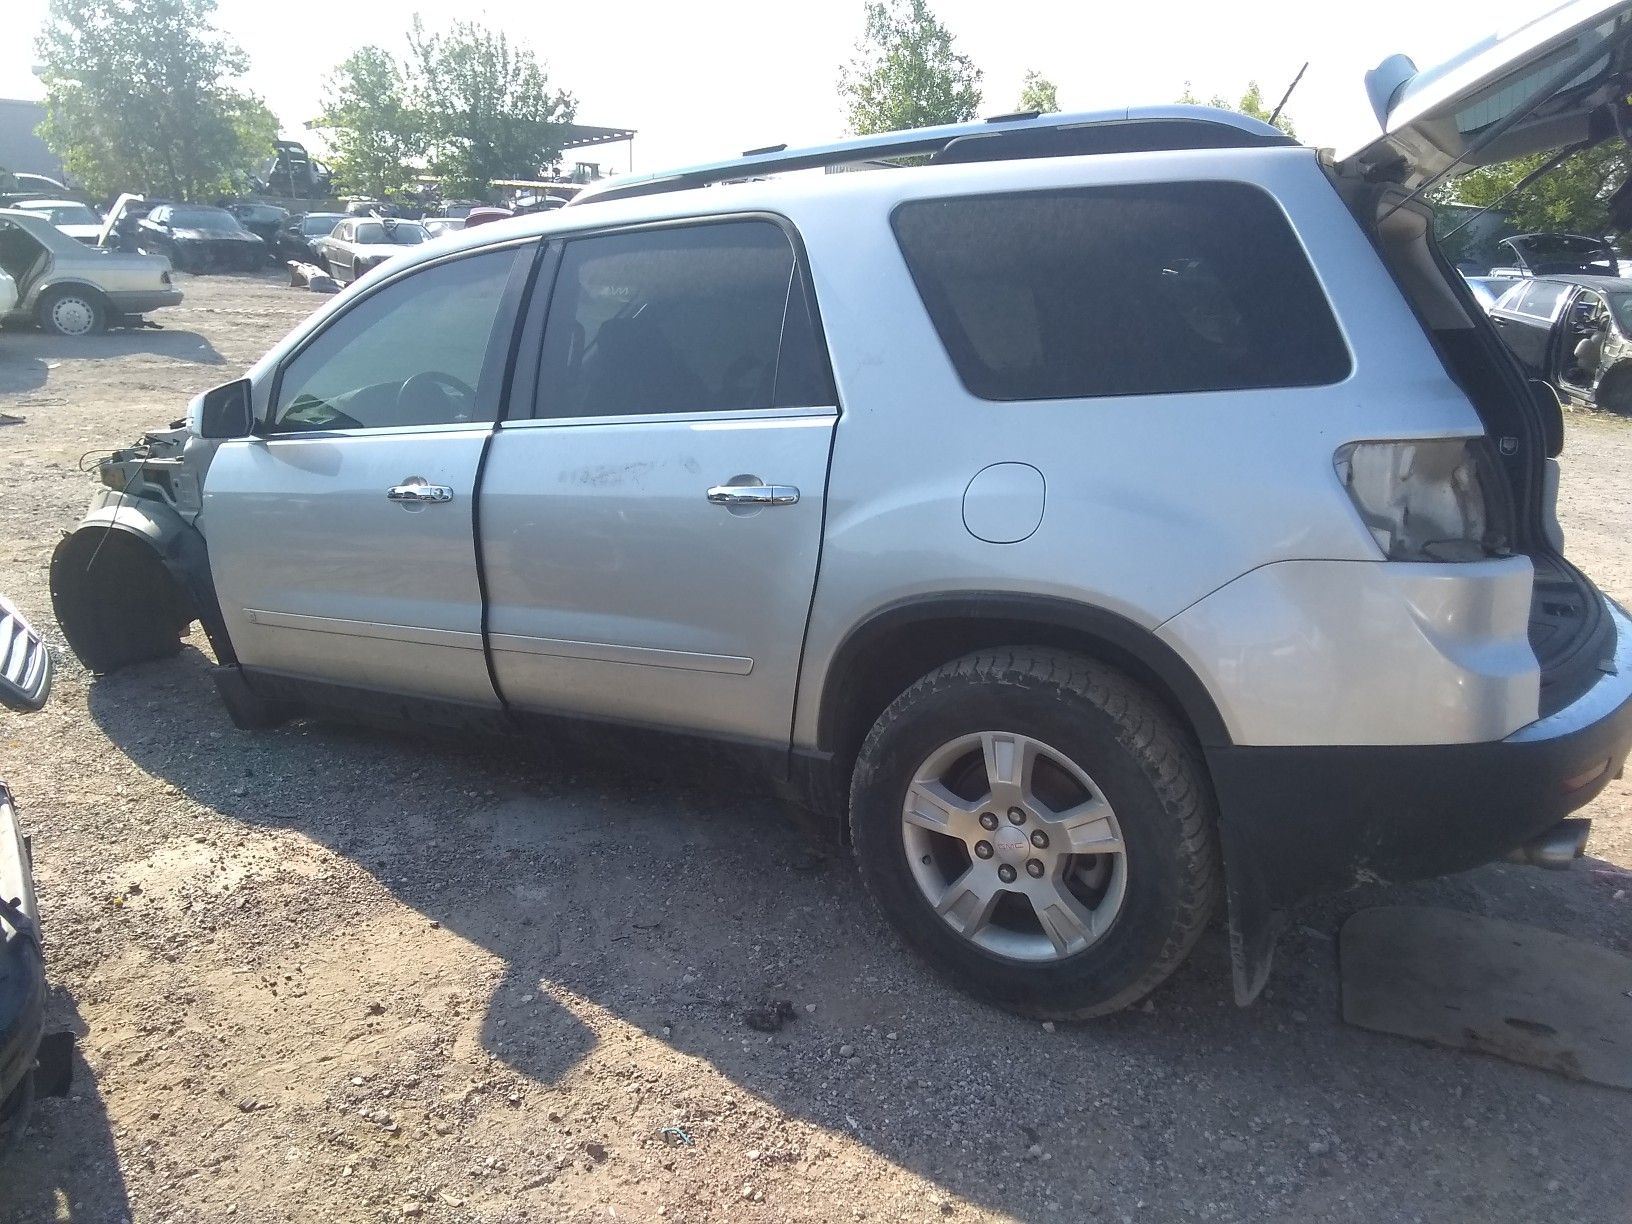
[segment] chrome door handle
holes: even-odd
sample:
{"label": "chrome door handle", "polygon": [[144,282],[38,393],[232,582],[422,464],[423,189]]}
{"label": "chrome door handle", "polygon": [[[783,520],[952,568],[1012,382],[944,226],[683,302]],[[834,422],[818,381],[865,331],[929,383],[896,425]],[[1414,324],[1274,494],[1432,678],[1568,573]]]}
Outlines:
{"label": "chrome door handle", "polygon": [[730,507],[755,507],[792,505],[799,501],[800,493],[797,487],[778,485],[721,485],[708,489],[706,496],[709,503]]}
{"label": "chrome door handle", "polygon": [[386,497],[394,502],[418,505],[450,502],[454,495],[451,487],[426,483],[422,480],[410,480],[387,490]]}

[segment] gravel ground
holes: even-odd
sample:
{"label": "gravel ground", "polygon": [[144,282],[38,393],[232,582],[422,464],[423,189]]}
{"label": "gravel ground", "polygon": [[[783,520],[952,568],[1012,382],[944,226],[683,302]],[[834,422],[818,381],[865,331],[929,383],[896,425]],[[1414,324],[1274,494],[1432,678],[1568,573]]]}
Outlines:
{"label": "gravel ground", "polygon": [[[53,704],[29,719],[0,714],[0,771],[18,790],[35,844],[57,1021],[81,1034],[73,1096],[42,1103],[18,1159],[0,1173],[0,1216],[14,1221],[935,1219],[1628,1221],[1632,1214],[1632,1095],[1348,1028],[1339,1021],[1334,933],[1347,913],[1377,903],[1425,903],[1500,915],[1632,951],[1632,897],[1603,862],[1632,868],[1632,790],[1618,782],[1593,807],[1592,863],[1565,875],[1497,865],[1428,885],[1364,889],[1298,915],[1265,998],[1247,1011],[1232,1006],[1221,930],[1144,1009],[1088,1026],[1050,1029],[977,1006],[932,979],[887,936],[842,852],[792,825],[776,802],[606,757],[301,722],[267,734],[234,731],[212,694],[201,635],[176,660],[93,681],[63,650]],[[178,415],[186,398],[245,367],[319,300],[268,277],[186,278],[187,301],[152,330],[72,342],[14,330],[0,336],[0,410],[25,421],[0,427],[0,585],[61,646],[45,586],[49,552],[91,493],[79,463]],[[1562,507],[1574,558],[1621,600],[1632,598],[1632,427],[1572,418]]]}

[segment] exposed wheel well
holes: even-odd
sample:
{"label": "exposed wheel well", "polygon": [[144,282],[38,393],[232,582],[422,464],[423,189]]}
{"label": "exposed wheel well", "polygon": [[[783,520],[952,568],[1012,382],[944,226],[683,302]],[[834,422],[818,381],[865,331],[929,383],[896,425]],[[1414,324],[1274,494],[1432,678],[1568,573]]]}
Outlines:
{"label": "exposed wheel well", "polygon": [[1594,396],[1595,403],[1602,409],[1625,415],[1632,414],[1632,360],[1626,360],[1612,367],[1600,380]]}
{"label": "exposed wheel well", "polygon": [[1141,684],[1204,744],[1229,742],[1222,720],[1201,682],[1168,646],[1144,629],[1112,613],[1052,599],[1012,603],[1006,596],[956,599],[943,609],[910,606],[887,612],[862,627],[840,647],[823,694],[818,734],[820,748],[831,755],[841,786],[868,731],[891,701],[918,679],[941,665],[975,651],[1007,646],[1047,647],[1083,655],[1113,666]]}
{"label": "exposed wheel well", "polygon": [[51,567],[51,587],[56,618],[76,656],[92,671],[108,672],[131,664],[174,654],[180,649],[180,638],[197,614],[188,595],[155,552],[141,537],[117,528],[90,527],[68,536],[56,550]]}

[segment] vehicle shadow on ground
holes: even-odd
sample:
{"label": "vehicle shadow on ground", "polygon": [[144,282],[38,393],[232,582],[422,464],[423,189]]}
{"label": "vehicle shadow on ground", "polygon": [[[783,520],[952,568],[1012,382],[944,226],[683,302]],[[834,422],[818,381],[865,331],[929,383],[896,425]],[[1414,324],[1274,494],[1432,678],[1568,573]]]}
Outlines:
{"label": "vehicle shadow on ground", "polygon": [[48,367],[46,361],[38,357],[24,357],[13,351],[13,334],[0,335],[0,395],[27,393],[43,387],[48,379]]}
{"label": "vehicle shadow on ground", "polygon": [[[130,1219],[130,1207],[108,1113],[92,1071],[76,1048],[69,1098],[36,1100],[27,1130],[9,1158],[0,1159],[0,1219],[11,1221],[58,1221],[62,1224],[99,1224]],[[82,1038],[87,1030],[72,998],[58,987],[48,1002],[46,1031],[69,1029]]]}
{"label": "vehicle shadow on ground", "polygon": [[[883,926],[835,838],[814,839],[766,795],[731,789],[717,770],[635,751],[433,739],[313,720],[254,735],[231,730],[212,695],[203,657],[190,650],[179,660],[98,679],[91,688],[90,712],[107,736],[146,771],[245,825],[291,828],[361,865],[411,908],[502,960],[503,977],[487,1005],[480,1037],[487,1052],[539,1085],[558,1086],[596,1048],[596,1034],[556,999],[571,995],[710,1065],[755,1098],[856,1142],[985,1208],[1024,1217],[1081,1218],[1102,1208],[1142,1217],[1319,1218],[1351,1214],[1380,1165],[1421,1192],[1388,1202],[1388,1215],[1526,1217],[1507,1167],[1534,1190],[1534,1210],[1556,1218],[1590,1219],[1632,1199],[1632,1171],[1617,1148],[1632,1125],[1632,1098],[1488,1059],[1459,1056],[1347,1028],[1339,1022],[1334,929],[1342,915],[1369,904],[1415,902],[1500,910],[1522,919],[1549,904],[1516,869],[1495,868],[1411,889],[1370,888],[1334,903],[1285,938],[1270,993],[1250,1010],[1232,1005],[1224,934],[1216,927],[1148,1006],[1088,1025],[1047,1028],[982,1006],[925,972]],[[1602,1150],[1556,1152],[1547,1138],[1561,1111],[1580,1113],[1578,1133],[1602,1133]],[[794,1006],[780,1030],[764,1033],[763,1011],[784,999]],[[153,699],[185,715],[156,727]],[[1586,1177],[1596,1197],[1571,1198]]]}
{"label": "vehicle shadow on ground", "polygon": [[[226,360],[203,335],[190,330],[138,327],[134,328],[113,328],[101,334],[76,338],[56,336],[35,330],[9,330],[5,334],[6,357],[0,358],[0,392],[34,389],[45,384],[51,363],[67,361],[99,361],[138,355],[148,355],[186,363],[213,366],[225,364]],[[15,357],[40,366],[40,381],[31,386],[14,387],[6,375]]]}

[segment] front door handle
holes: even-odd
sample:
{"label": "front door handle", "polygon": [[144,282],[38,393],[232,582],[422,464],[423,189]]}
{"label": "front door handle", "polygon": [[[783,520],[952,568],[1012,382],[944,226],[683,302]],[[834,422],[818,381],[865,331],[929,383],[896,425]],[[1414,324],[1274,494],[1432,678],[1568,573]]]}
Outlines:
{"label": "front door handle", "polygon": [[753,485],[723,485],[710,488],[706,495],[708,501],[713,504],[729,507],[749,507],[780,506],[796,504],[800,496],[798,488],[793,486],[757,484]]}
{"label": "front door handle", "polygon": [[427,483],[421,478],[415,477],[387,490],[386,497],[392,501],[409,505],[433,504],[450,502],[454,496],[452,487]]}

